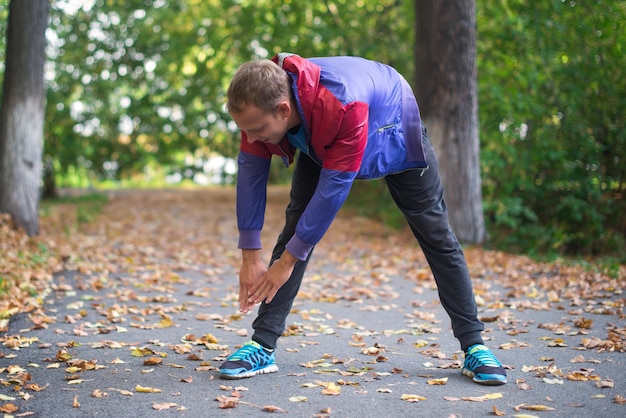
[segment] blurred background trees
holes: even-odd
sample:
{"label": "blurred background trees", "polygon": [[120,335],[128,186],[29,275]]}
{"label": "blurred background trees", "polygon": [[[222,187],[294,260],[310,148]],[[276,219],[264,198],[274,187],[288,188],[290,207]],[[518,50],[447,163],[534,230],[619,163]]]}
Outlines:
{"label": "blurred background trees", "polygon": [[[196,177],[197,182],[232,181],[232,171],[219,171],[218,180],[205,176],[211,161],[226,164],[236,155],[238,132],[223,108],[225,89],[235,68],[247,60],[289,50],[304,56],[356,54],[394,65],[410,80],[414,80],[415,4],[394,0],[373,1],[325,0],[304,2],[267,0],[53,0],[51,4],[47,41],[45,132],[44,136],[45,190],[70,186],[162,185]],[[618,0],[565,1],[476,0],[479,139],[482,190],[489,244],[499,248],[537,254],[609,254],[624,258],[626,223],[624,196],[626,133],[621,129],[626,112],[625,57],[626,35],[619,25],[626,20],[626,3]],[[357,186],[354,197],[366,199],[381,187],[375,182]],[[6,34],[8,0],[0,0],[0,34]],[[376,207],[377,215],[390,218],[394,208]],[[4,72],[5,55],[0,55],[0,73]],[[0,39],[0,54],[4,54],[6,38]],[[280,170],[272,177],[280,182]]]}

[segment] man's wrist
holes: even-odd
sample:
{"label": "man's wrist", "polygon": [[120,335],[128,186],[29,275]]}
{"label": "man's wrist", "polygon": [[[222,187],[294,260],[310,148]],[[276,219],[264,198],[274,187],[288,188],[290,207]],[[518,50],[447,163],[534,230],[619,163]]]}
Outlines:
{"label": "man's wrist", "polygon": [[262,250],[256,249],[242,249],[242,261],[245,263],[254,263],[260,260],[260,251]]}
{"label": "man's wrist", "polygon": [[291,268],[293,268],[298,261],[300,261],[298,258],[293,255],[287,250],[285,250],[281,256],[279,260],[282,264]]}

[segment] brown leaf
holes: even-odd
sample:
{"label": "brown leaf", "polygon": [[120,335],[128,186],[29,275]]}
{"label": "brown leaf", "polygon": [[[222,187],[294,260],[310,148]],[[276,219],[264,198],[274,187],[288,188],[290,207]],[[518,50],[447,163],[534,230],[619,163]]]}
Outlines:
{"label": "brown leaf", "polygon": [[238,405],[239,401],[239,399],[226,396],[222,395],[221,395],[216,398],[216,399],[219,403],[218,407],[221,409],[230,409],[234,408]]}
{"label": "brown leaf", "polygon": [[92,392],[91,396],[95,398],[103,398],[108,396],[108,394],[100,389],[96,389]]}
{"label": "brown leaf", "polygon": [[505,412],[500,410],[494,405],[492,409],[492,411],[493,415],[498,416],[505,416],[506,414]]}
{"label": "brown leaf", "polygon": [[11,403],[5,403],[7,404],[0,405],[0,412],[10,414],[15,412],[19,410],[19,407]]}
{"label": "brown leaf", "polygon": [[262,411],[274,413],[275,412],[283,413],[287,413],[288,412],[279,407],[270,405],[266,405],[261,408]]}
{"label": "brown leaf", "polygon": [[166,402],[164,403],[154,403],[152,404],[152,408],[159,411],[168,409],[175,408],[178,406],[176,403]]}
{"label": "brown leaf", "polygon": [[161,365],[163,361],[163,359],[158,357],[151,357],[144,360],[143,365],[146,366]]}

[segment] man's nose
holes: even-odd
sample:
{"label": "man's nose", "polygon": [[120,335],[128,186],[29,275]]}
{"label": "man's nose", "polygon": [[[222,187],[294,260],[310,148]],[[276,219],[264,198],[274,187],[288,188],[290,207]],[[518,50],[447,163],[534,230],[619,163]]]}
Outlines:
{"label": "man's nose", "polygon": [[247,138],[247,141],[250,145],[258,140],[258,136],[248,133],[246,134]]}

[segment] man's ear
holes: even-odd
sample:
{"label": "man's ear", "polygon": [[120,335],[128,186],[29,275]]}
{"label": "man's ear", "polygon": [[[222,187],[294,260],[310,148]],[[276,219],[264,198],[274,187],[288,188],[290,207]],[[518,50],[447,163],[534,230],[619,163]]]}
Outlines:
{"label": "man's ear", "polygon": [[277,106],[277,110],[282,117],[285,118],[289,118],[291,113],[291,103],[287,100],[283,100],[285,101],[280,101]]}

